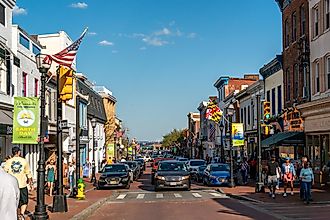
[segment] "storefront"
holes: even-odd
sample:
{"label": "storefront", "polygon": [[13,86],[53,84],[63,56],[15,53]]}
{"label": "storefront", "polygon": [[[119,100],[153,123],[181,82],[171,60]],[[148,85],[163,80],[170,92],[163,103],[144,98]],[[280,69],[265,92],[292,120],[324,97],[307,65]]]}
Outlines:
{"label": "storefront", "polygon": [[4,160],[6,156],[11,155],[12,143],[12,138],[13,128],[13,124],[12,126],[13,121],[12,119],[13,115],[11,110],[8,110],[0,109],[0,161],[2,161]]}

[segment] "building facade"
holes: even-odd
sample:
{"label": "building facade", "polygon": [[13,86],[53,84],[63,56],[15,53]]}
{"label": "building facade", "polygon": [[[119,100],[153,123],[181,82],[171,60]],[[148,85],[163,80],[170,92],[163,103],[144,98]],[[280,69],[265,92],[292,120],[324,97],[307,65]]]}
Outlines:
{"label": "building facade", "polygon": [[200,126],[200,115],[199,113],[189,112],[187,116],[188,120],[188,128],[187,130],[188,134],[187,141],[187,147],[189,158],[195,158],[197,154],[198,150],[198,145]]}

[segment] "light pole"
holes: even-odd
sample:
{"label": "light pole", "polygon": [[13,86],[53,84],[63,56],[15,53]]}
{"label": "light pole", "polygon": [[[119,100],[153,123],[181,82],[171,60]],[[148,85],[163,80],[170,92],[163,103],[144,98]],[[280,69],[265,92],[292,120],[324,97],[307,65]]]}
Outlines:
{"label": "light pole", "polygon": [[256,186],[256,192],[261,192],[262,190],[263,185],[262,178],[262,173],[261,156],[261,103],[260,94],[258,94],[256,95],[257,103],[257,128],[258,138],[257,136],[258,142],[258,178],[258,182]]}
{"label": "light pole", "polygon": [[221,135],[220,137],[221,141],[220,139],[221,143],[221,161],[222,163],[226,162],[224,160],[224,152],[223,137],[223,133],[224,125],[222,120],[221,119],[219,126],[220,132],[221,132],[220,136]]}
{"label": "light pole", "polygon": [[93,131],[93,135],[92,150],[93,155],[92,156],[92,175],[91,182],[95,184],[96,183],[95,168],[95,133],[96,123],[96,119],[94,118],[92,119],[91,120],[91,124]]}
{"label": "light pole", "polygon": [[45,108],[46,102],[45,98],[46,86],[46,75],[51,65],[50,63],[45,63],[45,59],[47,55],[43,54],[38,54],[36,57],[36,64],[38,69],[41,74],[41,91],[40,98],[41,102],[40,107],[40,124],[39,147],[39,157],[37,173],[37,203],[35,207],[34,219],[48,219],[48,216],[45,203],[44,184],[45,186],[45,159],[44,144],[44,140],[46,128],[44,121],[45,121]]}
{"label": "light pole", "polygon": [[234,187],[234,182],[233,173],[234,175],[233,168],[234,170],[233,163],[233,153],[232,136],[232,118],[235,110],[233,104],[230,104],[227,110],[229,118],[229,136],[230,144],[229,142],[230,150],[230,187]]}
{"label": "light pole", "polygon": [[129,158],[129,151],[128,153],[129,147],[129,139],[127,136],[127,141],[126,152],[127,152],[126,156],[126,160],[130,159]]}

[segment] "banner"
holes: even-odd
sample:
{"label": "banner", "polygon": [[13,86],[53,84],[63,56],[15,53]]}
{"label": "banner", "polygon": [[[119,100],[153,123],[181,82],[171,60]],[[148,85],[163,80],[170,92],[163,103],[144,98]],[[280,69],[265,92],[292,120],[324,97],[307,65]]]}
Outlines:
{"label": "banner", "polygon": [[35,97],[14,97],[14,105],[13,128],[13,144],[38,144],[39,127],[40,117],[40,112],[39,114],[40,107],[39,102],[39,98]]}
{"label": "banner", "polygon": [[114,158],[115,156],[115,145],[113,144],[108,144],[107,149],[107,160],[109,157]]}
{"label": "banner", "polygon": [[232,146],[240,146],[244,145],[244,138],[243,123],[232,123]]}

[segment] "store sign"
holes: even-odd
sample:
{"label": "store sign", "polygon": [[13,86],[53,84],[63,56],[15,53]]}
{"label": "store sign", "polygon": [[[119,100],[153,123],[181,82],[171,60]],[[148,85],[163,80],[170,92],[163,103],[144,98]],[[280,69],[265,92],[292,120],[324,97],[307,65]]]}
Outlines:
{"label": "store sign", "polygon": [[240,146],[244,145],[244,136],[243,123],[232,123],[232,146]]}
{"label": "store sign", "polygon": [[35,97],[14,97],[14,106],[13,129],[13,144],[38,144],[39,126],[39,117],[40,119],[39,111],[40,107],[39,102],[39,98]]}
{"label": "store sign", "polygon": [[115,145],[113,144],[108,144],[107,149],[107,158],[108,156],[107,160],[109,157],[114,158],[115,156]]}

